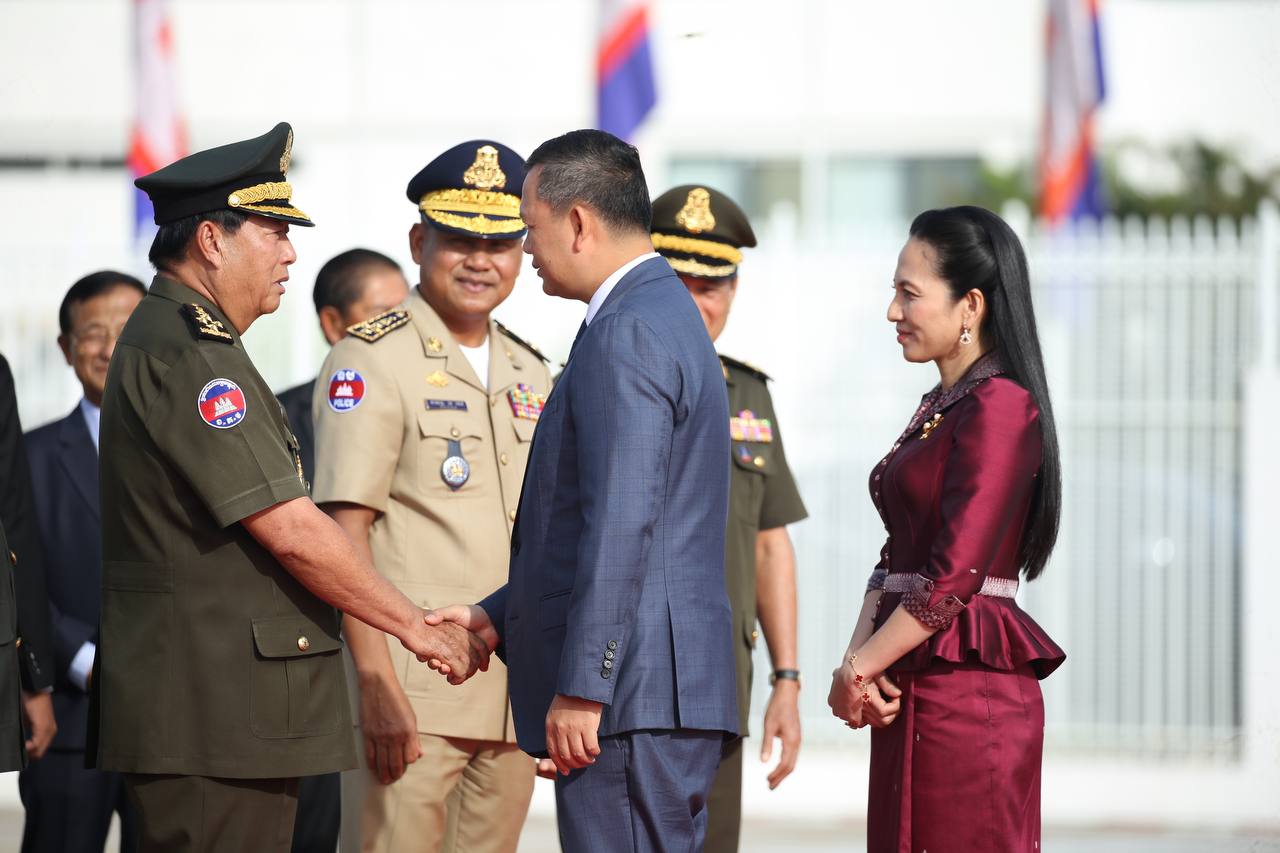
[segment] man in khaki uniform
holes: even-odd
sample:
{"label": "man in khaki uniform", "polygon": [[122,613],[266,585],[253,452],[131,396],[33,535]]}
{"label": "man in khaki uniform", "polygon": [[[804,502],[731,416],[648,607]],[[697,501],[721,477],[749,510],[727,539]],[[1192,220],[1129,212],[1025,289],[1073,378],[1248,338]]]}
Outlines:
{"label": "man in khaki uniform", "polygon": [[[550,378],[542,355],[489,317],[511,292],[520,267],[524,224],[518,217],[524,160],[500,143],[477,139],[450,149],[426,166],[409,184],[408,195],[422,215],[410,232],[410,250],[420,269],[420,283],[403,307],[350,328],[350,336],[334,346],[322,369],[313,406],[317,440],[316,498],[371,556],[377,569],[421,607],[480,599],[506,580],[514,520],[528,451]],[[364,851],[514,851],[532,792],[535,763],[516,746],[503,665],[494,658],[487,673],[457,687],[416,665],[394,639],[349,619],[345,628],[356,670],[364,756],[369,771],[344,784],[344,840],[352,820],[360,820]]]}
{"label": "man in khaki uniform", "polygon": [[465,632],[443,635],[424,624],[422,612],[381,576],[335,524],[308,499],[295,440],[282,409],[250,359],[240,337],[260,316],[277,309],[294,259],[288,227],[312,223],[293,203],[288,173],[293,133],[283,122],[263,136],[194,154],[136,181],[152,200],[159,230],[149,253],[158,275],[125,326],[113,353],[103,394],[100,469],[103,547],[101,629],[92,682],[88,750],[100,769],[120,771],[139,816],[140,851],[289,850],[299,778],[355,765],[340,651],[338,608],[394,634],[420,659],[453,658],[470,671],[484,659]]}
{"label": "man in khaki uniform", "polygon": [[[783,745],[779,762],[767,779],[773,789],[794,770],[801,739],[798,703],[796,572],[794,551],[786,526],[808,516],[785,456],[766,374],[751,365],[720,355],[729,399],[731,451],[729,518],[726,531],[725,582],[734,617],[740,730],[746,738],[752,679],[752,653],[758,637],[757,618],[763,629],[774,669],[769,679],[772,690],[764,715],[760,760],[767,761],[772,755],[775,738]],[[653,203],[653,243],[690,290],[713,342],[723,333],[737,289],[741,247],[754,247],[757,242],[746,215],[729,196],[704,186],[684,185],[660,195]],[[707,853],[734,853],[739,847],[743,758],[742,738],[727,743],[708,800]]]}

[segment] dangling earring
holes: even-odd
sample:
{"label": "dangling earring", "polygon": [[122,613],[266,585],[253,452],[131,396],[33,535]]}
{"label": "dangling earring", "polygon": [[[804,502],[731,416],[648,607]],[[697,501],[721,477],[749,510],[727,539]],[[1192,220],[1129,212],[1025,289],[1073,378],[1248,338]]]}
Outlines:
{"label": "dangling earring", "polygon": [[962,333],[959,339],[960,345],[968,345],[972,343],[972,336],[969,328],[967,324],[963,324],[962,327]]}

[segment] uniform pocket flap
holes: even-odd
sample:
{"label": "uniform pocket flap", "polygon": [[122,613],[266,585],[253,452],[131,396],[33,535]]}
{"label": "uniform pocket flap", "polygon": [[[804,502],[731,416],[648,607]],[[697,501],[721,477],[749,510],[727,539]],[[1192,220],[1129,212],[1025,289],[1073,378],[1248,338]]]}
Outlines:
{"label": "uniform pocket flap", "polygon": [[766,476],[773,473],[774,463],[771,450],[760,444],[734,442],[732,448],[732,456],[735,464],[739,469]]}
{"label": "uniform pocket flap", "polygon": [[459,439],[463,437],[479,438],[480,435],[474,423],[461,412],[450,410],[438,410],[418,412],[418,421],[422,437],[437,437],[445,439]]}
{"label": "uniform pocket flap", "polygon": [[525,418],[516,418],[512,420],[513,429],[519,441],[527,442],[532,441],[537,424],[537,421]]}
{"label": "uniform pocket flap", "polygon": [[274,659],[299,657],[337,651],[342,645],[335,625],[331,630],[321,627],[317,622],[302,615],[266,617],[251,620],[256,649],[262,657]]}

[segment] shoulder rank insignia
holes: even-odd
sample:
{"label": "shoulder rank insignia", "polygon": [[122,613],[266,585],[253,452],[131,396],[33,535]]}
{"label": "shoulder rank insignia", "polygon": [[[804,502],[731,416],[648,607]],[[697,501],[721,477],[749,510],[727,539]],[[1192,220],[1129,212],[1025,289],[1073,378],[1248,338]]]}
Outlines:
{"label": "shoulder rank insignia", "polygon": [[770,443],[773,437],[771,419],[756,418],[755,413],[750,410],[744,410],[735,416],[730,417],[730,431],[731,439],[736,442],[747,442]]}
{"label": "shoulder rank insignia", "polygon": [[501,323],[495,320],[495,325],[500,332],[533,353],[537,358],[546,363],[550,363],[550,360],[536,347],[512,332]]}
{"label": "shoulder rank insignia", "polygon": [[546,400],[546,395],[537,393],[531,386],[522,383],[508,391],[508,398],[515,417],[534,421],[538,421]]}
{"label": "shoulder rank insignia", "polygon": [[347,327],[347,333],[370,343],[375,342],[390,332],[408,323],[411,317],[407,310],[399,309],[385,312],[360,323]]}
{"label": "shoulder rank insignia", "polygon": [[188,303],[181,306],[180,313],[187,319],[199,339],[215,340],[229,344],[234,343],[234,338],[221,321],[217,320],[201,305],[194,303]]}
{"label": "shoulder rank insignia", "polygon": [[736,368],[763,380],[768,381],[773,379],[760,368],[749,363],[721,354],[719,357],[724,367],[729,368]]}

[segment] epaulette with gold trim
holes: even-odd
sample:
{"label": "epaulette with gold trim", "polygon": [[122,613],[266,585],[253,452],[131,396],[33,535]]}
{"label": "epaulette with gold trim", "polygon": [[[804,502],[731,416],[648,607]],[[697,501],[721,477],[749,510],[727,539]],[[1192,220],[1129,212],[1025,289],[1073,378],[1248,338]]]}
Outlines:
{"label": "epaulette with gold trim", "polygon": [[749,363],[741,361],[720,353],[719,357],[723,365],[740,369],[765,381],[771,381],[773,378],[760,368]]}
{"label": "epaulette with gold trim", "polygon": [[399,309],[393,309],[359,323],[353,324],[346,329],[347,333],[370,343],[375,342],[392,331],[410,322],[410,314],[407,310]]}
{"label": "epaulette with gold trim", "polygon": [[545,363],[550,363],[550,361],[538,348],[512,332],[501,323],[495,320],[494,322],[499,331],[534,354],[538,358]]}
{"label": "epaulette with gold trim", "polygon": [[221,321],[215,318],[201,305],[194,303],[187,303],[180,306],[180,313],[189,323],[198,338],[218,341],[229,344],[234,344],[234,338]]}

